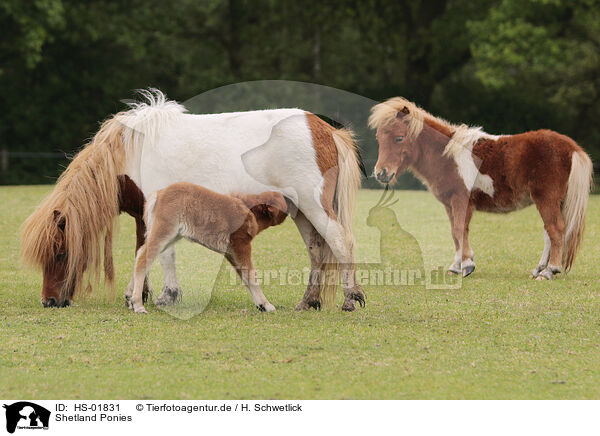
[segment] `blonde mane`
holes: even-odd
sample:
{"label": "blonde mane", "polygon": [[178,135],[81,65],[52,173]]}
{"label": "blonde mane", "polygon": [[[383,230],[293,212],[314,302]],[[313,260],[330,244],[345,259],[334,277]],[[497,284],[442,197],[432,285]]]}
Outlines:
{"label": "blonde mane", "polygon": [[21,256],[26,265],[40,267],[53,263],[61,249],[59,245],[62,230],[57,225],[64,219],[64,239],[66,243],[65,251],[67,262],[65,279],[62,289],[64,298],[72,298],[64,293],[80,290],[85,270],[97,279],[99,275],[104,245],[104,254],[105,276],[108,283],[112,286],[113,277],[111,241],[115,218],[119,215],[119,184],[117,176],[124,171],[126,151],[123,142],[123,125],[118,120],[120,113],[104,122],[92,141],[76,155],[72,162],[59,178],[53,191],[28,218],[23,225],[21,233]]}
{"label": "blonde mane", "polygon": [[471,127],[464,124],[457,125],[435,116],[402,97],[395,97],[376,105],[371,110],[371,114],[368,121],[370,127],[374,129],[390,124],[396,119],[397,113],[405,108],[409,112],[405,118],[408,119],[408,130],[407,139],[412,140],[416,139],[423,129],[426,119],[445,128],[452,132],[450,140],[446,146],[443,153],[444,156],[455,157],[462,149],[467,148],[470,152],[474,144],[481,138],[495,139],[499,136],[490,135],[483,131],[481,127]]}

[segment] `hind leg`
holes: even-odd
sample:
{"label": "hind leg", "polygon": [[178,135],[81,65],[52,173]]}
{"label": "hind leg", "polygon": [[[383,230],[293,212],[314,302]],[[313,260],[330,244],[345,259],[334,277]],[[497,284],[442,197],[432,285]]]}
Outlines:
{"label": "hind leg", "polygon": [[359,302],[360,305],[364,307],[365,303],[365,295],[361,287],[356,280],[353,254],[354,246],[354,241],[346,235],[341,225],[335,220],[330,217],[320,205],[313,204],[312,207],[305,207],[302,211],[328,245],[341,266],[342,285],[345,299],[341,310],[350,311],[355,310],[355,302]]}
{"label": "hind leg", "polygon": [[182,290],[177,278],[176,269],[176,255],[174,245],[171,245],[160,254],[159,259],[163,270],[164,284],[161,294],[157,299],[155,304],[158,306],[163,306],[172,305],[181,300],[182,296]]}
{"label": "hind leg", "polygon": [[532,272],[532,278],[537,278],[542,270],[543,271],[547,267],[549,260],[550,255],[551,243],[549,236],[546,230],[543,231],[544,237],[544,249],[538,265]]}
{"label": "hind leg", "polygon": [[294,220],[297,227],[304,241],[310,258],[311,268],[307,288],[302,299],[296,306],[296,310],[307,310],[311,308],[319,310],[321,307],[320,295],[321,297],[322,266],[324,259],[324,255],[325,241],[302,212],[298,211]]}
{"label": "hind leg", "polygon": [[536,205],[544,223],[544,229],[548,236],[550,243],[550,247],[547,266],[539,272],[535,280],[552,279],[553,275],[562,272],[562,258],[564,239],[565,226],[561,211],[561,200],[554,201],[544,198],[532,195],[534,201]]}

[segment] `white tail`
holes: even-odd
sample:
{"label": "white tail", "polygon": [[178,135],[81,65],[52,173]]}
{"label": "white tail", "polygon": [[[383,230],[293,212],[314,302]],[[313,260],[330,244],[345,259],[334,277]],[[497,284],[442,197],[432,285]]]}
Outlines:
{"label": "white tail", "polygon": [[565,242],[562,261],[565,272],[569,271],[574,261],[583,236],[585,225],[585,216],[589,194],[591,188],[593,173],[593,165],[588,155],[582,151],[575,151],[572,155],[572,164],[567,186],[567,190],[562,207],[562,214],[565,224]]}
{"label": "white tail", "polygon": [[[346,246],[350,251],[350,258],[354,260],[354,248],[353,221],[355,199],[356,193],[360,186],[360,166],[354,134],[350,130],[344,129],[338,129],[332,132],[338,155],[338,175],[334,203],[334,207],[338,221],[343,229],[346,241]],[[324,257],[325,266],[323,270],[323,287],[321,293],[321,302],[324,307],[329,307],[333,306],[339,278],[340,265],[330,248],[327,245]]]}

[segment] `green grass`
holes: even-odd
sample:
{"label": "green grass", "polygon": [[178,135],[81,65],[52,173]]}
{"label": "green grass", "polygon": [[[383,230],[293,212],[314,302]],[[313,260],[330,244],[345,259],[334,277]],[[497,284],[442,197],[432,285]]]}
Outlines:
{"label": "green grass", "polygon": [[[279,285],[278,280],[262,287],[267,297],[279,310],[274,314],[257,313],[245,288],[225,283],[230,270],[222,272],[206,311],[184,320],[147,305],[150,315],[134,315],[123,306],[121,295],[126,286],[133,263],[134,239],[133,220],[122,215],[115,250],[117,295],[113,298],[102,292],[80,299],[69,309],[43,309],[40,304],[41,273],[20,267],[18,232],[20,224],[52,187],[0,187],[0,381],[0,398],[158,398],[181,399],[206,398],[386,399],[445,398],[600,398],[600,282],[598,273],[600,197],[592,197],[584,246],[570,275],[550,282],[535,282],[527,276],[537,262],[543,245],[540,219],[533,207],[505,216],[476,213],[471,228],[478,269],[456,289],[432,290],[411,286],[367,286],[367,307],[350,314],[338,311],[296,312],[294,307],[304,293],[304,284]],[[444,208],[427,192],[396,192],[400,201],[393,206],[402,227],[419,240],[426,266],[448,265],[454,253]],[[304,268],[309,262],[293,222],[289,221],[260,235],[254,243],[254,259],[259,269]],[[178,251],[179,276],[187,296],[182,306],[193,309],[192,296],[205,295],[220,266],[220,258],[196,245],[182,243]],[[365,223],[370,208],[377,202],[380,191],[360,191],[355,225],[360,261],[378,262],[379,232]],[[159,266],[151,272],[156,295],[162,286]]]}

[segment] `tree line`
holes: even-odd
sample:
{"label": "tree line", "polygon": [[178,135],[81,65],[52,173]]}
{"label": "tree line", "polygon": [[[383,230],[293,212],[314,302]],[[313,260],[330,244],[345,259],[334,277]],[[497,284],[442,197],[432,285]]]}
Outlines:
{"label": "tree line", "polygon": [[[0,94],[2,113],[0,120],[0,161],[0,184],[52,183],[68,162],[65,158],[22,158],[14,153],[43,152],[67,157],[75,153],[98,128],[98,123],[108,115],[124,108],[120,100],[133,97],[133,90],[152,86],[162,90],[171,98],[184,101],[193,96],[224,85],[254,80],[275,79],[308,82],[338,88],[379,101],[400,94],[430,111],[453,122],[483,126],[486,131],[497,134],[549,128],[571,136],[595,158],[600,157],[600,0],[394,0],[350,0],[307,2],[267,0],[34,0],[4,0],[0,5]],[[378,156],[375,143],[366,130],[360,133],[364,159],[371,163]],[[408,176],[402,180],[405,187],[419,186]]]}

